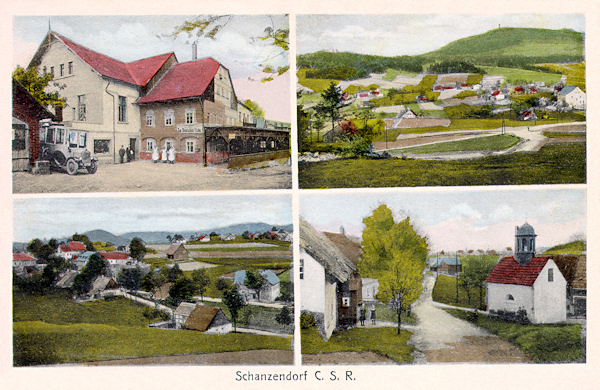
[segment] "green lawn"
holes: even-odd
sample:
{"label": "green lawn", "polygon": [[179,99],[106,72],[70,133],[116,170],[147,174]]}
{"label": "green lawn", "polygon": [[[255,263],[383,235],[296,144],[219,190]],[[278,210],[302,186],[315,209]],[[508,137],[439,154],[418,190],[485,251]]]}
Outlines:
{"label": "green lawn", "polygon": [[[475,308],[479,306],[480,298],[480,292],[479,288],[473,288],[469,289],[470,293],[470,300],[464,287],[459,284],[458,289],[458,304],[457,301],[457,293],[456,278],[445,275],[439,275],[434,286],[432,293],[432,298],[434,301],[460,307],[468,307]],[[482,291],[483,295],[481,299],[485,307],[485,291]]]}
{"label": "green lawn", "polygon": [[566,362],[577,362],[582,360],[581,324],[551,324],[525,325],[480,314],[476,318],[468,313],[454,309],[447,309],[446,311],[458,318],[469,321],[512,343],[524,352],[531,356],[537,362],[543,363]]}
{"label": "green lawn", "polygon": [[232,333],[225,335],[209,335],[199,332],[180,330],[164,330],[135,326],[122,326],[82,323],[67,325],[59,325],[36,321],[25,321],[13,323],[13,343],[14,355],[13,360],[15,366],[80,362],[139,357],[237,351],[260,349],[269,349],[290,350],[290,338]]}
{"label": "green lawn", "polygon": [[299,84],[311,89],[316,93],[320,93],[329,87],[331,82],[337,85],[340,80],[330,79],[326,79],[306,78],[306,72],[311,69],[306,68],[302,68],[297,71],[298,81]]}
{"label": "green lawn", "polygon": [[561,80],[561,74],[555,73],[538,72],[534,71],[516,68],[493,67],[489,66],[481,66],[481,68],[485,70],[486,74],[491,75],[500,75],[505,77],[505,81],[510,84],[529,83],[537,81],[544,81],[547,86],[549,86]]}
{"label": "green lawn", "polygon": [[416,147],[406,148],[399,150],[403,153],[412,153],[417,154],[450,152],[463,151],[495,151],[508,149],[514,146],[520,142],[520,138],[507,134],[473,138],[463,140],[438,143]]}
{"label": "green lawn", "polygon": [[585,131],[577,132],[548,132],[547,131],[543,132],[544,137],[553,138],[576,137],[583,137],[587,136]]}
{"label": "green lawn", "polygon": [[383,79],[387,81],[392,81],[398,76],[415,77],[418,73],[406,71],[404,70],[400,70],[389,68],[386,71],[386,73],[384,77],[383,75]]}
{"label": "green lawn", "polygon": [[351,351],[358,352],[371,351],[387,357],[398,363],[410,363],[413,359],[412,352],[416,349],[407,343],[413,332],[402,330],[399,336],[396,328],[355,328],[343,331],[338,331],[333,333],[329,340],[325,342],[315,327],[301,330],[301,350],[303,354]]}
{"label": "green lawn", "polygon": [[548,184],[586,183],[586,158],[585,145],[547,145],[538,152],[528,153],[519,153],[497,156],[493,156],[472,160],[438,161],[394,158],[382,159],[352,158],[313,163],[299,163],[299,188],[403,187],[429,186],[501,185]]}
{"label": "green lawn", "polygon": [[[382,321],[397,322],[397,312],[394,310],[387,307],[387,305],[375,305],[376,314],[376,318],[378,321]],[[402,323],[408,324],[412,324],[416,323],[416,319],[411,313],[410,317],[405,311],[402,314],[401,319]],[[367,318],[370,322],[370,311],[367,311]]]}
{"label": "green lawn", "polygon": [[575,241],[572,242],[555,246],[543,252],[544,255],[557,254],[580,254],[586,250],[586,243],[583,241]]}
{"label": "green lawn", "polygon": [[163,268],[167,266],[165,265],[172,263],[172,261],[164,258],[149,258],[145,257],[143,260],[144,263],[150,264],[151,269],[157,268]]}

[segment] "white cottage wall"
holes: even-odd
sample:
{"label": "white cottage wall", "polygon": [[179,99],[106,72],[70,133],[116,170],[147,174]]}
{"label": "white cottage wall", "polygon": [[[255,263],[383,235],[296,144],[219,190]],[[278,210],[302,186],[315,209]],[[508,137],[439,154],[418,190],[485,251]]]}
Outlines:
{"label": "white cottage wall", "polygon": [[[530,317],[533,323],[554,323],[566,321],[566,280],[553,260],[549,260],[538,276],[533,285],[534,295],[534,306],[535,308],[533,317]],[[552,276],[552,281],[549,280],[549,272]]]}

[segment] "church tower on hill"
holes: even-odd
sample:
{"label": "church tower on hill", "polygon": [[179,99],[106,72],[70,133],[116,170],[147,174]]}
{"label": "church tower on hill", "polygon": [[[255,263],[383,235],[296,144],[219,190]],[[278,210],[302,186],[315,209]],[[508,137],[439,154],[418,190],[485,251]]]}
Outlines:
{"label": "church tower on hill", "polygon": [[515,259],[523,266],[527,264],[535,255],[535,241],[536,235],[532,226],[526,223],[520,227],[515,227]]}

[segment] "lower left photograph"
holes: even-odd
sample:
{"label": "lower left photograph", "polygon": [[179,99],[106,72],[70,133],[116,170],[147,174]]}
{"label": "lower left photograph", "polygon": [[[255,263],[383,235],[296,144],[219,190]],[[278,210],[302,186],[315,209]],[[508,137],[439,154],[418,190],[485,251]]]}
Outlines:
{"label": "lower left photograph", "polygon": [[93,365],[226,365],[293,365],[293,314],[292,239],[293,233],[291,195],[258,195],[71,198],[21,198],[13,201],[13,366]]}

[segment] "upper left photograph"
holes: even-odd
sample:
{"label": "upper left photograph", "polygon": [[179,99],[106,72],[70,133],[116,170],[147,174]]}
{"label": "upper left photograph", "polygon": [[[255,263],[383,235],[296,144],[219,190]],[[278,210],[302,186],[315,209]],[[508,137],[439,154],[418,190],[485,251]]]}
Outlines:
{"label": "upper left photograph", "polygon": [[288,189],[292,187],[290,139],[289,24],[287,15],[180,15],[176,16],[19,16],[13,18],[12,127],[12,176],[14,193],[54,193],[164,191],[201,191],[259,189]]}

